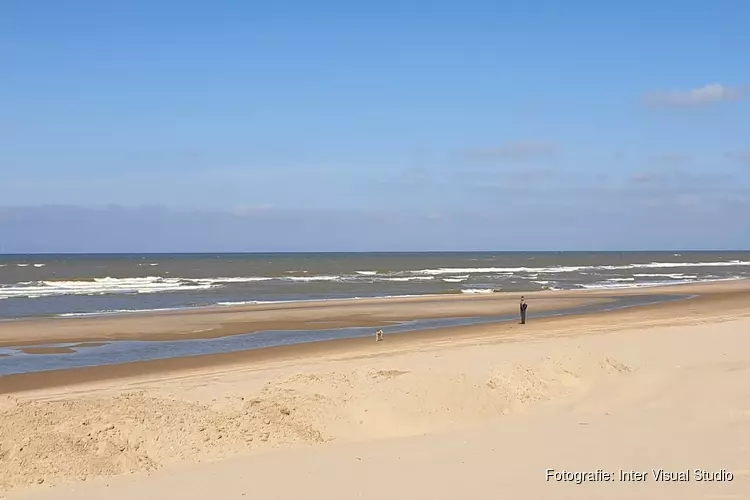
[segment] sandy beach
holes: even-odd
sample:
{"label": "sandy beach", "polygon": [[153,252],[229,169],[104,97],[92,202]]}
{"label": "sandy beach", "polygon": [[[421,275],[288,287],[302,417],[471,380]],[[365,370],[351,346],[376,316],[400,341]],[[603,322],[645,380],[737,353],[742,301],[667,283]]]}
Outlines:
{"label": "sandy beach", "polygon": [[[637,290],[527,294],[532,311],[606,302],[618,294],[683,294],[690,299],[600,313],[541,318],[522,326],[512,322],[430,330],[390,336],[378,344],[372,339],[352,339],[195,357],[0,377],[0,489],[7,498],[43,499],[146,498],[437,498],[673,498],[738,499],[750,497],[750,285],[745,281]],[[482,316],[516,311],[518,295],[493,294],[486,297],[446,297],[242,307],[167,314],[6,322],[0,325],[0,344],[33,346],[53,342],[97,342],[136,338],[154,340],[220,335],[325,324],[366,325],[424,317]],[[659,470],[688,473],[689,481],[657,481],[653,473]],[[557,471],[570,480],[555,481]],[[573,480],[588,472],[582,485]]]}
{"label": "sandy beach", "polygon": [[[281,330],[338,328],[353,326],[376,326],[383,323],[417,319],[500,315],[516,312],[518,295],[498,293],[484,296],[453,295],[378,299],[311,301],[305,302],[262,304],[227,307],[211,307],[152,313],[134,313],[84,317],[8,320],[0,322],[0,347],[50,343],[125,340],[172,340],[219,337],[265,330]],[[610,300],[602,293],[567,293],[553,294],[536,292],[529,294],[529,298],[536,298],[535,311],[545,311],[606,302]]]}

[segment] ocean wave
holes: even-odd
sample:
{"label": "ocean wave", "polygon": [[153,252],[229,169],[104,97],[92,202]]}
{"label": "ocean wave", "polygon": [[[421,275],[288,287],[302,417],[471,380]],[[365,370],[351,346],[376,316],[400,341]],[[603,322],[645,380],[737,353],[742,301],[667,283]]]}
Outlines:
{"label": "ocean wave", "polygon": [[735,281],[745,278],[741,276],[732,276],[734,277],[707,279],[688,279],[665,281],[637,282],[625,283],[602,282],[587,284],[579,284],[578,287],[586,289],[621,289],[642,288],[666,286],[685,284],[691,284],[717,282],[730,281]]}
{"label": "ocean wave", "polygon": [[253,305],[263,303],[262,301],[253,300],[249,300],[247,301],[225,301],[216,303],[217,306],[232,306]]}
{"label": "ocean wave", "polygon": [[619,270],[661,268],[715,267],[735,267],[750,266],[750,261],[731,260],[731,261],[699,262],[662,262],[636,263],[624,265],[569,266],[535,267],[496,267],[474,268],[439,268],[410,271],[415,274],[435,275],[450,274],[490,274],[509,273],[513,274],[521,272],[538,274],[547,273],[567,273],[596,270]]}
{"label": "ocean wave", "polygon": [[317,275],[315,276],[289,276],[278,279],[281,279],[291,281],[309,282],[312,281],[336,281],[341,279],[341,276],[321,275]]}
{"label": "ocean wave", "polygon": [[211,288],[212,284],[193,282],[179,278],[146,277],[142,278],[95,278],[91,280],[22,282],[15,285],[0,285],[0,297],[7,298],[35,298],[53,296],[68,295],[135,294],[153,293],[175,291],[201,290]]}
{"label": "ocean wave", "polygon": [[511,274],[519,272],[542,273],[554,273],[573,272],[588,268],[583,266],[561,266],[557,267],[534,268],[524,267],[519,267],[507,268],[497,267],[475,268],[448,268],[426,269],[410,271],[415,274],[435,275],[450,274],[501,274],[499,273]]}
{"label": "ocean wave", "polygon": [[56,317],[64,318],[67,317],[77,317],[96,316],[116,314],[139,313],[164,312],[169,311],[175,311],[187,309],[183,307],[179,307],[175,308],[164,308],[142,309],[127,309],[105,310],[94,312],[77,312],[56,314]]}
{"label": "ocean wave", "polygon": [[184,278],[185,280],[189,280],[194,281],[198,283],[205,284],[212,284],[210,285],[225,283],[238,283],[255,282],[268,281],[276,279],[287,279],[285,278],[261,277],[252,276],[250,277],[228,277],[206,278]]}
{"label": "ocean wave", "polygon": [[[316,274],[312,271],[277,271],[268,276],[173,277],[160,272],[163,276],[131,278],[52,279],[0,284],[0,299],[13,298],[33,298],[70,295],[147,294],[226,289],[227,297],[264,296],[266,288],[277,284],[296,295],[304,295],[307,287],[329,288],[338,295],[359,294],[369,295],[379,292],[394,291],[396,283],[402,283],[417,292],[446,293],[452,291],[459,293],[490,293],[489,290],[475,292],[472,285],[504,289],[516,283],[533,283],[543,288],[551,284],[564,288],[593,288],[641,286],[658,286],[662,283],[672,284],[747,274],[750,261],[742,260],[703,262],[654,262],[610,265],[527,267],[450,267],[415,270],[352,270],[337,275]],[[16,271],[3,269],[2,273],[20,274],[26,279],[48,271]],[[1,266],[45,266],[31,262],[19,264],[6,262]],[[467,282],[473,280],[465,284],[467,291],[462,292],[448,284]],[[139,265],[148,266],[159,263],[145,261]],[[356,285],[351,293],[346,291],[351,284]],[[252,286],[261,282],[270,282],[271,286],[265,284]],[[584,285],[578,284],[586,281],[595,281]],[[635,269],[636,275],[628,272]]]}
{"label": "ocean wave", "polygon": [[669,268],[692,267],[725,267],[746,266],[750,266],[750,261],[731,260],[733,261],[700,262],[689,262],[685,263],[669,262],[654,262],[647,264],[634,264],[632,268]]}
{"label": "ocean wave", "polygon": [[495,293],[495,290],[491,289],[463,289],[462,288],[461,293],[466,294],[488,294]]}
{"label": "ocean wave", "polygon": [[683,273],[638,273],[632,275],[635,277],[649,277],[647,278],[656,277],[665,277],[675,279],[693,279],[699,277],[696,275],[686,275]]}
{"label": "ocean wave", "polygon": [[382,278],[382,281],[402,282],[415,281],[427,281],[435,279],[431,276],[413,276],[409,277],[400,277]]}

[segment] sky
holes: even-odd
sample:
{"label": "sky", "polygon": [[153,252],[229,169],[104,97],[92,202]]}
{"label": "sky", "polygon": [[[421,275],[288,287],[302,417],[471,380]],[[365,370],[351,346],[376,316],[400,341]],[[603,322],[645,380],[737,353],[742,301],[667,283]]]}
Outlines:
{"label": "sky", "polygon": [[750,3],[740,0],[714,2],[664,0],[618,2],[582,1],[277,1],[161,1],[7,0],[0,2],[0,253],[69,252],[738,249],[750,249],[750,28]]}

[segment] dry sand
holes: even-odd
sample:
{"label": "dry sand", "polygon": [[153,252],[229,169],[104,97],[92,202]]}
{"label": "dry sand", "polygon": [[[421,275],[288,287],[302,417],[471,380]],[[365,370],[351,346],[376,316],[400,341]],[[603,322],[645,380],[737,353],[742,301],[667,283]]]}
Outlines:
{"label": "dry sand", "polygon": [[[342,341],[224,357],[207,356],[171,370],[144,370],[144,364],[98,369],[101,376],[114,369],[118,378],[68,380],[79,385],[25,384],[17,377],[5,389],[23,392],[0,397],[0,488],[9,498],[46,499],[206,498],[445,499],[547,498],[750,499],[750,286],[745,282],[679,289],[702,296],[686,301],[570,318],[550,318],[525,325],[486,325],[387,337],[384,342]],[[645,482],[600,482],[579,484],[545,481],[547,468],[580,472],[633,470],[649,472]],[[733,481],[668,483],[654,481],[651,468],[674,471],[688,469],[725,470],[733,474]],[[150,367],[169,366],[169,362],[151,362]]]}

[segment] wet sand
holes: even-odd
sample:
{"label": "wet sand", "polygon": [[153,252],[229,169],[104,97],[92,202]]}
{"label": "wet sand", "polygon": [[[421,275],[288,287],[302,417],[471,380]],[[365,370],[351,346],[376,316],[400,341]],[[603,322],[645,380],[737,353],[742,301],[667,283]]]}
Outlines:
{"label": "wet sand", "polygon": [[[0,347],[54,343],[123,340],[175,340],[187,338],[213,338],[265,330],[309,330],[358,326],[375,326],[390,322],[400,322],[415,319],[491,316],[516,312],[518,295],[493,294],[487,297],[435,296],[424,297],[271,304],[145,313],[138,313],[89,317],[49,318],[5,321],[0,323]],[[536,299],[534,310],[541,311],[605,302],[610,299],[595,295],[541,294]]]}
{"label": "wet sand", "polygon": [[70,347],[23,347],[19,349],[19,351],[28,354],[44,355],[53,354],[60,354],[73,353],[76,351]]}
{"label": "wet sand", "polygon": [[[409,348],[427,341],[464,342],[482,342],[513,338],[519,334],[532,337],[557,336],[586,332],[601,332],[627,328],[691,324],[713,317],[716,321],[745,310],[750,299],[750,281],[742,281],[673,287],[636,291],[640,293],[658,295],[670,293],[696,296],[690,299],[599,313],[532,319],[525,325],[504,323],[424,330],[401,335],[386,335],[386,341],[374,346],[371,338],[353,338],[223,353],[124,363],[120,364],[0,376],[0,395],[46,387],[61,387],[95,381],[104,381],[140,375],[155,375],[173,372],[183,372],[227,365],[260,365],[335,355],[345,355],[364,350],[370,355]],[[233,320],[232,327],[240,329],[259,324],[245,319],[251,314],[284,316],[284,311],[275,304],[269,309],[242,308],[236,311],[217,310],[145,315],[135,318],[124,316],[97,318],[92,323],[89,318],[69,320],[38,320],[19,323],[29,329],[51,321],[61,328],[53,338],[49,329],[28,331],[27,343],[32,346],[43,341],[67,342],[62,335],[69,333],[70,323],[80,323],[83,331],[97,326],[107,330],[89,333],[84,341],[92,341],[96,338],[157,340],[195,338],[210,338],[218,331],[233,331],[225,325],[188,336],[183,328],[175,330],[175,321],[197,317],[205,326],[210,321],[225,321],[229,314]],[[341,324],[358,326],[357,320],[341,311],[349,308],[381,312],[391,306],[401,309],[401,320],[440,314],[473,313],[495,314],[514,311],[517,306],[515,295],[496,294],[490,298],[467,297],[462,300],[451,296],[443,298],[451,305],[443,308],[435,307],[436,298],[382,299],[363,304],[346,300],[335,304],[302,304],[293,311],[297,315],[311,311],[318,317],[337,315]],[[570,292],[559,298],[555,292],[540,292],[526,296],[536,311],[612,302],[608,296],[635,295],[633,290],[619,292]],[[124,335],[116,333],[124,331],[123,322],[129,328],[136,328],[138,324],[149,325],[153,328],[137,337],[135,329]],[[264,328],[280,330],[289,325],[287,320],[263,322]]]}
{"label": "wet sand", "polygon": [[81,343],[63,346],[35,346],[19,347],[18,351],[28,354],[36,354],[40,355],[55,354],[64,354],[73,353],[80,349],[93,348],[107,345],[107,343],[99,342],[89,342],[87,343]]}

